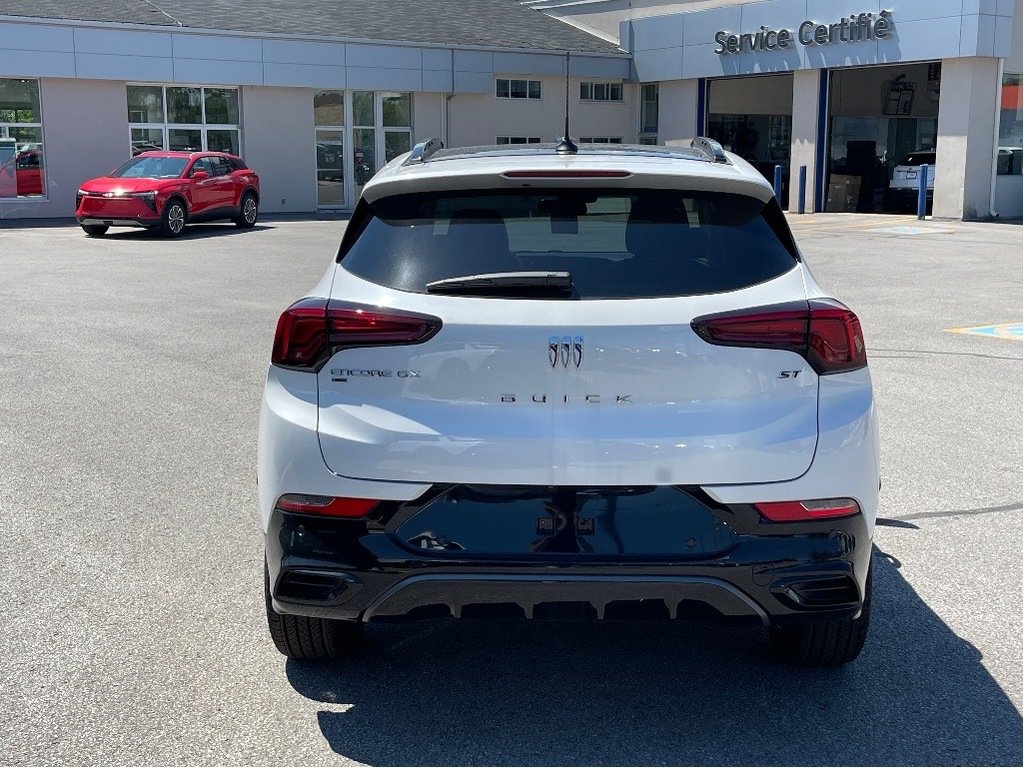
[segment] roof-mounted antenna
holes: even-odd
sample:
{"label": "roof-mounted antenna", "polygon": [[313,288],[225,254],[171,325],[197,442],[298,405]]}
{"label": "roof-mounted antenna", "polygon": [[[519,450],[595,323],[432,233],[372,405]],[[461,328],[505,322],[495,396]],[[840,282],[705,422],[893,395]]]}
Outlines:
{"label": "roof-mounted antenna", "polygon": [[555,150],[557,154],[576,154],[578,151],[578,146],[574,143],[570,137],[569,128],[569,74],[570,52],[567,50],[566,55],[565,97],[565,120],[564,133],[562,138]]}

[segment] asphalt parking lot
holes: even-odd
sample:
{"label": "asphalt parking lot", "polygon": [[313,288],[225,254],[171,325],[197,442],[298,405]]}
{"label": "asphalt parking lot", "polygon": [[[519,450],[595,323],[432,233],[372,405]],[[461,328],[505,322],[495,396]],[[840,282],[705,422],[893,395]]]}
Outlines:
{"label": "asphalt parking lot", "polygon": [[262,554],[255,486],[256,433],[261,390],[277,315],[318,279],[332,259],[345,222],[280,220],[246,231],[219,225],[195,227],[178,242],[126,230],[95,241],[73,226],[0,228],[0,521],[0,559],[5,565],[0,653],[0,764],[299,764],[502,765],[765,764],[769,765],[1022,764],[1022,341],[946,330],[1022,321],[1022,227],[848,214],[794,217],[793,229],[817,278],[859,312],[867,339],[882,432],[883,487],[872,628],[861,659],[840,671],[798,671],[776,662],[761,631],[702,625],[428,623],[370,627],[367,652],[349,662],[326,668],[285,661],[269,642],[263,613]]}

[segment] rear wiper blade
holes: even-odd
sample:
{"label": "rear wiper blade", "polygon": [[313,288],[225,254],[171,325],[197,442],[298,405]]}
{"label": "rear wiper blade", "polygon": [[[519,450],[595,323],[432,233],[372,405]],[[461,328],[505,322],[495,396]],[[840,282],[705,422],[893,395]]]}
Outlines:
{"label": "rear wiper blade", "polygon": [[520,271],[466,275],[434,281],[426,284],[427,293],[480,293],[502,295],[570,295],[572,290],[571,272],[566,271]]}

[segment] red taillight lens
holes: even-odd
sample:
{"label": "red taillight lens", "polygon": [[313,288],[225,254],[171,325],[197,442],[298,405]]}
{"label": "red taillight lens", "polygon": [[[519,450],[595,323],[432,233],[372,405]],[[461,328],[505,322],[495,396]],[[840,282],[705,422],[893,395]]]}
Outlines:
{"label": "red taillight lens", "polygon": [[277,503],[277,508],[287,512],[335,517],[354,518],[364,517],[378,505],[378,500],[369,499],[334,497],[314,495],[294,494],[287,494],[280,497]]}
{"label": "red taillight lens", "polygon": [[854,370],[867,365],[866,350],[859,321],[854,313],[837,301],[813,300],[697,318],[690,323],[695,332],[707,342],[718,345],[781,349],[796,352],[806,359],[819,375]]}
{"label": "red taillight lens", "polygon": [[755,508],[768,520],[774,522],[792,522],[841,517],[859,513],[860,509],[858,504],[854,500],[846,498],[804,501],[766,502],[754,504]]}
{"label": "red taillight lens", "polygon": [[801,353],[806,349],[808,325],[808,310],[805,302],[796,304],[760,309],[748,312],[711,316],[694,320],[691,326],[701,337],[712,344],[732,346],[747,346],[789,349]]}
{"label": "red taillight lens", "polygon": [[817,357],[817,368],[821,367],[821,372],[829,373],[853,370],[863,367],[867,364],[866,350],[858,317],[846,307],[837,303],[833,305],[812,302],[811,307],[810,335],[808,344],[811,355],[809,359]]}
{"label": "red taillight lens", "polygon": [[282,314],[278,322],[271,362],[282,367],[318,370],[331,354],[345,348],[424,343],[441,329],[442,321],[437,317],[375,307],[344,303],[318,298],[307,298],[295,303]]}
{"label": "red taillight lens", "polygon": [[290,306],[280,317],[277,326],[272,354],[272,364],[295,368],[310,368],[315,366],[327,348],[327,325],[326,321],[327,299],[305,298]]}

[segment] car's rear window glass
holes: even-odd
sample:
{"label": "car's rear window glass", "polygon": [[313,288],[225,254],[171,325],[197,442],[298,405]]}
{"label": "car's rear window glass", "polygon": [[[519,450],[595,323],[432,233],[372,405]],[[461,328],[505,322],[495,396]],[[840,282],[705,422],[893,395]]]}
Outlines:
{"label": "car's rear window glass", "polygon": [[935,165],[935,153],[915,152],[907,155],[897,164],[901,166],[919,166],[924,164]]}
{"label": "car's rear window glass", "polygon": [[180,176],[188,162],[188,158],[180,157],[138,157],[125,163],[113,173],[111,177],[136,178],[176,178]]}
{"label": "car's rear window glass", "polygon": [[534,271],[570,271],[575,296],[586,299],[678,296],[730,291],[766,281],[793,268],[798,255],[778,204],[736,194],[669,190],[611,189],[607,190],[537,189],[518,191],[449,191],[392,196],[358,206],[342,243],[339,259],[346,270],[371,282],[406,291],[425,292],[428,282],[482,273]]}

